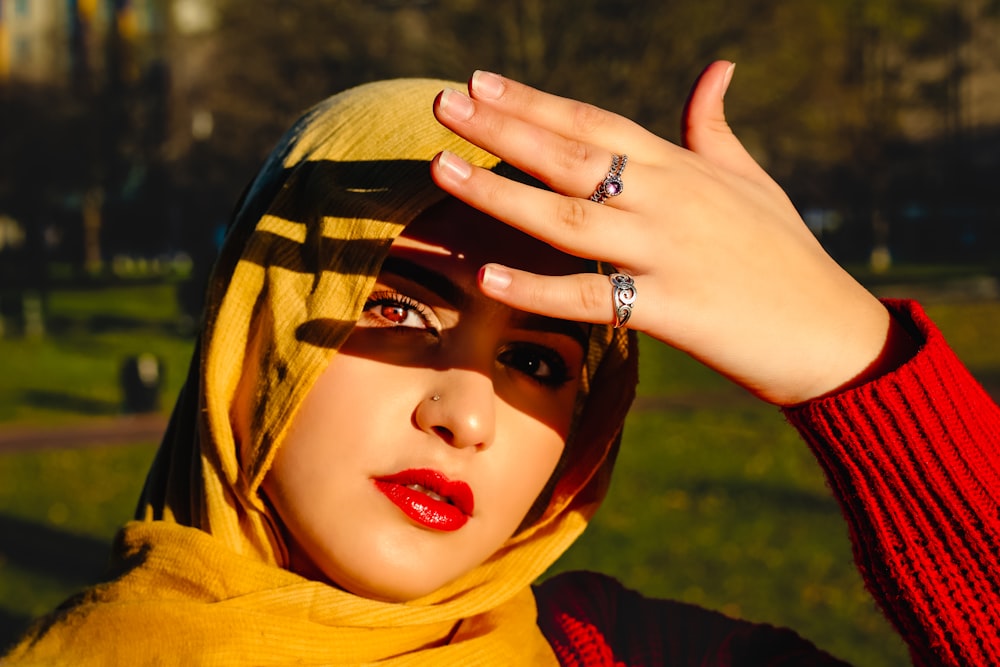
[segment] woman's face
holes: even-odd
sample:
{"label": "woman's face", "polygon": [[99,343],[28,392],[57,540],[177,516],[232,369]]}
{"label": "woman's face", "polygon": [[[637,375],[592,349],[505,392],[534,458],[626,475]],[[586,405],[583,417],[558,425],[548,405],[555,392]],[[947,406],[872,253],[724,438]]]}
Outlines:
{"label": "woman's face", "polygon": [[307,576],[330,581],[357,595],[379,600],[406,601],[428,594],[481,564],[514,533],[559,462],[570,425],[588,333],[587,326],[515,311],[481,295],[476,272],[485,261],[496,261],[541,273],[566,274],[586,270],[584,264],[451,199],[420,216],[394,244],[355,330],[307,395],[264,482],[265,492],[283,522],[293,569]]}

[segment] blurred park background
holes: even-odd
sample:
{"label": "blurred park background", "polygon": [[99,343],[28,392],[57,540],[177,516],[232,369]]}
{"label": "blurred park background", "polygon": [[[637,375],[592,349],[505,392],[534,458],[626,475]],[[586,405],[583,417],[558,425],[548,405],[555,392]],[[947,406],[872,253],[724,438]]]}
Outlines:
{"label": "blurred park background", "polygon": [[[533,0],[255,0],[0,0],[0,507],[0,646],[8,644],[36,616],[100,576],[115,529],[129,517],[191,354],[206,276],[233,203],[261,160],[298,113],[327,95],[364,81],[405,75],[466,79],[474,68],[489,69],[614,110],[675,141],[686,91],[704,65],[720,57],[739,63],[726,103],[730,124],[759,161],[782,184],[828,250],[879,295],[919,298],[987,389],[999,396],[1000,266],[1000,3],[996,0]],[[583,540],[556,566],[608,571],[647,594],[684,599],[750,619],[788,625],[856,665],[907,664],[905,649],[870,602],[853,567],[845,528],[814,461],[775,409],[763,406],[677,353],[644,343],[640,392],[610,497]]]}

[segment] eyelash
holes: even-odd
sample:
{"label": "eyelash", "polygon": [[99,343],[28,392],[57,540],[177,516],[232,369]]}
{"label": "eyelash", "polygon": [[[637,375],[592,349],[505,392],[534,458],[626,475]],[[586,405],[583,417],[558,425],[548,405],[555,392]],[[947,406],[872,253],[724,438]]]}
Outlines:
{"label": "eyelash", "polygon": [[[437,336],[439,332],[432,324],[429,309],[423,304],[403,294],[393,291],[381,291],[371,295],[364,304],[363,315],[369,317],[374,325],[402,332],[413,330]],[[532,343],[514,343],[503,350],[497,357],[498,362],[522,374],[530,380],[543,386],[556,389],[564,385],[571,379],[565,361],[559,353],[550,348]],[[412,327],[393,322],[382,315],[368,312],[377,307],[399,308],[416,314],[425,328]],[[524,367],[539,360],[548,367],[549,376],[536,375]],[[533,356],[528,359],[518,357],[526,353]]]}
{"label": "eyelash", "polygon": [[[505,349],[498,356],[499,362],[523,374],[531,380],[544,386],[556,389],[564,385],[571,379],[565,362],[561,355],[550,348],[530,343],[519,343]],[[535,361],[539,359],[548,366],[550,376],[541,376],[533,374],[529,371],[522,368],[518,368],[515,364],[517,360],[514,355],[526,353],[533,355]]]}
{"label": "eyelash", "polygon": [[[382,292],[374,293],[367,299],[362,312],[366,314],[374,307],[395,307],[415,313],[424,325],[423,331],[436,335],[438,330],[431,324],[431,319],[427,307],[407,296],[397,292],[382,291]],[[388,321],[382,315],[372,315],[382,327],[396,329],[416,329],[416,327],[410,327]]]}

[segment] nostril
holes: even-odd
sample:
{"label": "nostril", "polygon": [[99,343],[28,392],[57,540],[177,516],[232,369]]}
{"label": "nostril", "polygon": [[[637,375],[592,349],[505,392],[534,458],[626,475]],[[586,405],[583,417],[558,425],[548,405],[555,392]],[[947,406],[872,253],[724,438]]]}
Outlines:
{"label": "nostril", "polygon": [[454,435],[452,431],[446,427],[438,425],[433,427],[434,432],[438,435],[449,444],[452,444],[454,440]]}

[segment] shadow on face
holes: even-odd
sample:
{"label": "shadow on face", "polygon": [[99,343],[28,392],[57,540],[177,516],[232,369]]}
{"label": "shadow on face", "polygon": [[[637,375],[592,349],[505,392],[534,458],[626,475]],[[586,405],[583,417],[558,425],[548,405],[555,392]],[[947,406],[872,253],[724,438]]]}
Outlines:
{"label": "shadow on face", "polygon": [[[357,595],[391,601],[411,600],[430,593],[481,564],[506,542],[544,502],[545,490],[563,455],[576,406],[589,326],[514,310],[483,295],[478,288],[478,271],[483,262],[496,261],[538,273],[563,274],[586,270],[586,262],[561,253],[455,201],[447,201],[420,216],[393,245],[353,331],[305,397],[262,487],[281,521],[290,556],[290,568],[312,578],[325,579]],[[437,502],[463,508],[463,520],[448,527],[422,513]],[[447,489],[459,482],[469,488],[469,502],[450,503]],[[436,478],[451,480],[434,488]]]}
{"label": "shadow on face", "polygon": [[[421,367],[442,372],[451,369],[464,369],[493,378],[494,368],[484,360],[488,357],[533,378],[551,390],[570,383],[575,389],[587,347],[590,326],[510,308],[483,295],[478,286],[479,268],[492,261],[541,275],[564,275],[588,271],[588,262],[559,251],[450,197],[416,218],[394,242],[362,317],[339,354],[363,357],[403,367]],[[497,396],[520,411],[543,421],[562,432],[567,429],[566,412],[572,410],[572,401],[561,400],[559,415],[543,409],[549,401],[539,401],[536,390],[521,391],[522,384],[497,382]]]}

